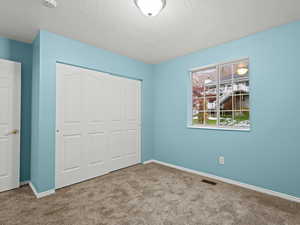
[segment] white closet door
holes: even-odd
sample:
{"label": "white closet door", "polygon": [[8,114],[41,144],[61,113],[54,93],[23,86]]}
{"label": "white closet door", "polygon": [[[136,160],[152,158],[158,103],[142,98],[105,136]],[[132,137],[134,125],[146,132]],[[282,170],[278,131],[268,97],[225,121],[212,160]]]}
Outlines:
{"label": "white closet door", "polygon": [[56,151],[56,162],[57,166],[56,175],[56,187],[58,188],[79,182],[82,180],[84,169],[84,153],[82,150],[84,146],[84,137],[83,110],[82,106],[83,102],[83,90],[82,85],[83,79],[80,71],[73,67],[65,66],[58,64],[57,71],[58,74],[57,79],[57,99],[58,103],[57,108],[57,128],[56,143],[58,151]]}
{"label": "white closet door", "polygon": [[110,162],[111,170],[116,170],[136,164],[140,162],[140,96],[141,82],[139,81],[116,77],[112,77],[112,82],[114,88],[110,89],[111,103],[110,110],[111,108],[109,133],[110,149]]}
{"label": "white closet door", "polygon": [[57,66],[57,111],[56,162],[56,188],[62,187],[105,174],[111,171],[140,163],[140,82],[76,67],[59,64]]}
{"label": "white closet door", "polygon": [[20,106],[21,81],[20,83],[21,75],[21,64],[14,62],[0,59],[0,192],[8,190],[19,187],[20,152]]}
{"label": "white closet door", "polygon": [[108,88],[109,90],[107,75],[98,72],[85,70],[85,73],[83,73],[84,83],[83,82],[85,92],[84,97],[83,107],[85,110],[84,115],[84,119],[85,128],[84,132],[85,136],[85,144],[83,150],[85,159],[86,171],[85,179],[88,179],[105,174],[110,170],[107,164],[108,160],[108,138],[107,125],[108,105],[110,99],[108,95]]}

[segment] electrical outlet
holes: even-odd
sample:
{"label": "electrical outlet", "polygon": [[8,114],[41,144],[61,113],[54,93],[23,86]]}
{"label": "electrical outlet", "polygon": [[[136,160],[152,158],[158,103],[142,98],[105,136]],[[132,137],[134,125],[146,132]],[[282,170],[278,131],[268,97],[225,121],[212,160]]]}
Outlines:
{"label": "electrical outlet", "polygon": [[225,160],[224,156],[220,156],[219,159],[219,164],[224,165],[225,164]]}

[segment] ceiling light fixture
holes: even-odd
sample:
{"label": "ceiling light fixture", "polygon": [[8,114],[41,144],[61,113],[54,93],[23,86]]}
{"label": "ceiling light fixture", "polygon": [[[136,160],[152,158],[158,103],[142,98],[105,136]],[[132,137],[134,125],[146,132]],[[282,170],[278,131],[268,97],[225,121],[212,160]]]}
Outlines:
{"label": "ceiling light fixture", "polygon": [[144,15],[151,17],[158,15],[162,10],[165,6],[166,4],[166,0],[134,0],[135,4],[140,10]]}
{"label": "ceiling light fixture", "polygon": [[55,0],[43,0],[43,5],[49,8],[56,8],[57,6],[57,1]]}
{"label": "ceiling light fixture", "polygon": [[243,75],[247,74],[248,70],[249,70],[247,66],[242,64],[241,63],[238,67],[237,71],[238,75]]}

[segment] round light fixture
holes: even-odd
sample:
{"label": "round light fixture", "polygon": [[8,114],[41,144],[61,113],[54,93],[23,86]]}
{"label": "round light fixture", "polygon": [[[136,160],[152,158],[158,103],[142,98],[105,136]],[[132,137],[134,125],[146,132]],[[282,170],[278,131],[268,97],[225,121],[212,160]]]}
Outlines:
{"label": "round light fixture", "polygon": [[43,0],[43,5],[49,8],[56,8],[57,6],[57,1],[55,0]]}
{"label": "round light fixture", "polygon": [[237,72],[238,75],[243,75],[247,74],[248,70],[249,70],[248,67],[242,64],[241,63],[238,67]]}
{"label": "round light fixture", "polygon": [[134,0],[135,4],[140,10],[143,14],[150,17],[158,15],[162,10],[165,6],[166,4],[166,0]]}

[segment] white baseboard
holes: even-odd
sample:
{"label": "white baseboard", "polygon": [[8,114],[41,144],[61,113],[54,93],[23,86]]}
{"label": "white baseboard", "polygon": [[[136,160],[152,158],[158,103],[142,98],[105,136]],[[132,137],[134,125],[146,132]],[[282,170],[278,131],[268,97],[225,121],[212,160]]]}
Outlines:
{"label": "white baseboard", "polygon": [[34,186],[30,181],[29,184],[29,185],[31,188],[36,197],[39,198],[45,197],[47,196],[55,193],[55,190],[53,189],[43,192],[37,192],[36,188]]}
{"label": "white baseboard", "polygon": [[[148,161],[144,161],[143,164],[147,164],[156,162],[156,160],[146,160]],[[158,164],[158,161],[157,162]]]}
{"label": "white baseboard", "polygon": [[30,181],[24,181],[20,182],[20,187],[26,185],[28,185]]}
{"label": "white baseboard", "polygon": [[156,163],[170,167],[177,169],[195,174],[213,179],[221,181],[227,183],[235,185],[252,190],[266,194],[274,196],[291,201],[300,203],[300,198],[298,197],[274,191],[260,187],[240,182],[230,179],[221,177],[207,173],[201,172],[195,170],[182,167],[156,160],[150,160],[143,162],[143,164]]}

